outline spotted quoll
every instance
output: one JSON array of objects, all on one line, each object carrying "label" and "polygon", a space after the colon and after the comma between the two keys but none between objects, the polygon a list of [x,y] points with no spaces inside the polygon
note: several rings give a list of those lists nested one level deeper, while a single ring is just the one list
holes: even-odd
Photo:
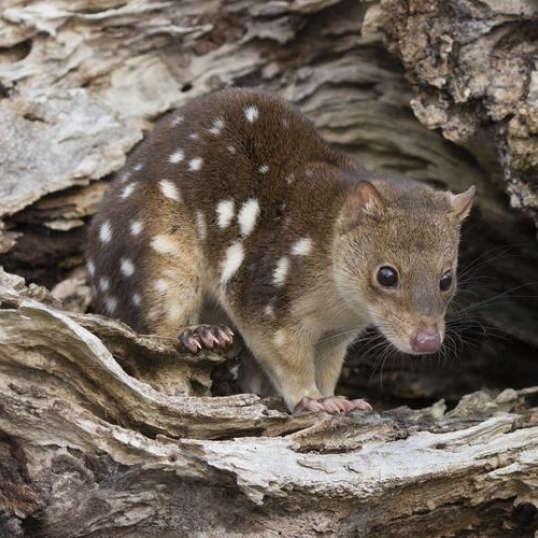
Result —
[{"label": "spotted quoll", "polygon": [[298,109],[274,95],[249,90],[231,89],[201,97],[159,122],[150,136],[135,150],[115,179],[90,229],[86,267],[91,281],[97,310],[122,320],[138,331],[179,338],[178,343],[193,352],[203,347],[226,347],[234,337],[228,326],[199,325],[202,304],[206,299],[215,302],[223,309],[290,410],[324,410],[331,413],[370,407],[363,399],[351,400],[333,395],[347,346],[365,326],[374,325],[400,351],[416,354],[437,352],[443,342],[445,309],[454,293],[460,223],[470,210],[475,188],[457,196],[403,178],[388,178],[366,172],[352,160],[332,150]]}]

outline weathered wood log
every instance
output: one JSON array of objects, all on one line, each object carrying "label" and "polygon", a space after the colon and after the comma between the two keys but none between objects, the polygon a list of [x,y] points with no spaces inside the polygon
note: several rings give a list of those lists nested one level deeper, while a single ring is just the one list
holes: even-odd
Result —
[{"label": "weathered wood log", "polygon": [[505,391],[494,399],[482,392],[466,398],[448,414],[443,403],[418,412],[403,408],[384,414],[360,413],[339,417],[311,414],[290,416],[249,394],[223,398],[168,396],[127,374],[115,359],[137,356],[159,363],[172,360],[185,367],[175,372],[185,387],[204,385],[200,380],[222,358],[209,354],[196,358],[180,354],[167,339],[137,336],[124,326],[98,316],[71,314],[56,308],[44,289],[23,287],[21,281],[0,273],[0,474],[0,531],[9,536],[48,536],[58,538],[78,536],[194,536],[433,536],[470,532],[474,535],[525,536],[538,526],[538,408],[529,407],[538,390]]}]

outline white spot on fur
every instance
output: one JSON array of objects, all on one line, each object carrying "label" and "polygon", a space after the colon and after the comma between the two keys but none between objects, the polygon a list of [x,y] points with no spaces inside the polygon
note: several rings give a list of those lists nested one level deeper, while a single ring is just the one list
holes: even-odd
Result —
[{"label": "white spot on fur", "polygon": [[138,306],[140,306],[142,301],[141,295],[139,293],[135,293],[132,297],[132,301],[133,305]]},{"label": "white spot on fur", "polygon": [[295,179],[295,175],[292,171],[286,178],[286,182],[289,184],[291,184]]},{"label": "white spot on fur", "polygon": [[240,228],[241,236],[246,237],[255,229],[256,222],[260,212],[260,207],[257,199],[252,198],[244,202],[238,213],[238,223]]},{"label": "white spot on fur", "polygon": [[221,276],[221,282],[224,284],[235,274],[241,265],[244,259],[244,250],[243,245],[239,242],[235,242],[227,248],[224,259],[221,264],[222,271]]},{"label": "white spot on fur", "polygon": [[285,336],[283,331],[279,329],[275,333],[273,339],[274,344],[280,347],[284,344],[285,340]]},{"label": "white spot on fur", "polygon": [[312,241],[310,237],[305,237],[293,243],[291,250],[291,255],[299,255],[306,256],[310,254],[312,247]]},{"label": "white spot on fur", "polygon": [[258,169],[258,171],[262,174],[266,174],[270,169],[268,165],[266,164],[262,164]]},{"label": "white spot on fur", "polygon": [[229,145],[228,144],[227,149],[230,154],[234,154],[236,153],[236,149],[233,145]]},{"label": "white spot on fur", "polygon": [[211,128],[210,127],[209,132],[215,135],[219,135],[224,127],[225,125],[224,121],[223,120],[219,118],[214,121]]},{"label": "white spot on fur", "polygon": [[207,235],[207,228],[206,224],[205,217],[202,211],[198,210],[196,213],[196,224],[197,228],[198,236],[200,240],[205,240]]},{"label": "white spot on fur", "polygon": [[159,180],[159,186],[162,194],[168,198],[177,202],[181,202],[182,200],[181,195],[178,189],[174,183],[165,179]]},{"label": "white spot on fur", "polygon": [[217,218],[217,224],[220,229],[225,229],[230,225],[235,213],[235,202],[231,199],[227,199],[229,200],[224,200],[218,203],[216,208]]},{"label": "white spot on fur", "polygon": [[100,279],[98,285],[99,289],[103,292],[107,292],[109,290],[110,286],[109,279],[104,277]]},{"label": "white spot on fur", "polygon": [[183,161],[184,159],[184,154],[183,150],[179,149],[173,153],[169,155],[169,162],[172,164],[177,164]]},{"label": "white spot on fur", "polygon": [[133,170],[137,171],[137,172],[142,170],[144,166],[143,163],[137,163],[133,168]]},{"label": "white spot on fur", "polygon": [[309,168],[305,170],[305,174],[307,178],[308,176],[310,179],[313,175],[313,170]]},{"label": "white spot on fur", "polygon": [[95,264],[93,260],[89,259],[86,264],[88,274],[92,277],[95,275],[95,271],[96,269]]},{"label": "white spot on fur", "polygon": [[203,163],[203,159],[199,157],[198,157],[191,159],[189,162],[189,171],[199,171],[201,168]]},{"label": "white spot on fur", "polygon": [[128,198],[131,195],[135,188],[135,184],[133,183],[131,183],[131,184],[127,186],[122,190],[121,194],[121,198],[124,199]]},{"label": "white spot on fur", "polygon": [[271,304],[267,304],[264,310],[264,314],[269,317],[272,318],[274,318],[275,314],[273,305]]},{"label": "white spot on fur", "polygon": [[282,119],[282,125],[284,128],[288,128],[289,126],[289,122],[286,118]]},{"label": "white spot on fur", "polygon": [[245,108],[244,113],[247,120],[252,123],[259,117],[259,110],[255,105]]},{"label": "white spot on fur", "polygon": [[169,284],[167,280],[163,279],[158,279],[153,283],[153,287],[159,292],[163,293],[167,291],[169,287]]},{"label": "white spot on fur", "polygon": [[112,237],[112,232],[111,225],[109,219],[102,224],[100,228],[99,235],[101,242],[106,243],[110,242],[110,241]]},{"label": "white spot on fur", "polygon": [[175,127],[182,123],[184,121],[184,117],[181,115],[177,115],[179,116],[174,117],[171,122],[171,127]]},{"label": "white spot on fur", "polygon": [[285,282],[289,268],[289,259],[286,255],[278,261],[275,269],[273,273],[273,283],[277,286],[282,286]]},{"label": "white spot on fur", "polygon": [[175,255],[179,254],[177,245],[170,237],[163,235],[157,235],[152,239],[150,244],[152,248],[156,251],[161,254],[170,254]]},{"label": "white spot on fur", "polygon": [[107,311],[109,314],[113,314],[115,312],[118,303],[116,298],[111,296],[107,296],[105,299],[105,303]]},{"label": "white spot on fur", "polygon": [[125,258],[121,258],[120,263],[120,269],[121,271],[124,276],[129,277],[133,275],[135,270],[134,265],[130,259]]},{"label": "white spot on fur", "polygon": [[131,221],[130,228],[131,234],[136,237],[140,234],[143,229],[143,225],[141,221],[137,220],[135,221]]},{"label": "white spot on fur", "polygon": [[198,140],[199,138],[199,134],[197,132],[193,132],[189,134],[188,137],[193,140]]}]

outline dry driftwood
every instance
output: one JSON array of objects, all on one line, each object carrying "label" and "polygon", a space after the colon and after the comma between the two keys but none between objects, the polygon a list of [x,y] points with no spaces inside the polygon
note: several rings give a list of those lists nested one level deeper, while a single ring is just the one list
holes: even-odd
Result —
[{"label": "dry driftwood", "polygon": [[[6,0],[0,18],[0,265],[54,289],[55,298],[38,286],[25,287],[19,278],[0,273],[0,536],[232,536],[530,536],[538,529],[537,506],[538,414],[534,389],[472,394],[447,414],[441,403],[421,411],[400,409],[384,414],[355,414],[347,417],[287,416],[279,402],[242,394],[216,398],[218,369],[228,370],[234,362],[212,354],[194,358],[178,353],[172,341],[136,334],[110,319],[62,310],[85,311],[90,302],[81,267],[84,230],[103,193],[110,173],[122,166],[125,156],[162,113],[223,85],[260,86],[295,101],[333,144],[369,167],[429,179],[461,191],[473,182],[479,187],[479,210],[471,221],[463,250],[464,260],[513,242],[518,258],[501,259],[488,271],[504,292],[538,279],[535,229],[505,202],[507,187],[514,205],[536,215],[536,68],[533,61],[537,7],[531,1],[300,0],[256,2],[252,0],[162,1],[89,0],[34,2]],[[492,356],[471,349],[473,371],[385,374],[384,386],[399,398],[460,398],[466,391],[485,386],[505,387],[538,384],[536,307],[532,297],[485,311],[481,318],[518,340]],[[363,370],[359,378],[348,377],[354,395],[365,378]],[[448,139],[467,143],[459,148],[428,128],[439,127]]]},{"label": "dry driftwood", "polygon": [[1,530],[11,536],[48,536],[58,538],[80,536],[154,536],[157,529],[163,536],[431,536],[470,531],[473,536],[526,536],[535,525],[538,485],[538,408],[529,408],[525,399],[538,395],[538,387],[517,392],[509,389],[493,399],[482,392],[469,396],[448,414],[443,403],[418,412],[403,408],[381,415],[366,412],[333,418],[320,413],[292,417],[249,394],[224,398],[167,396],[124,372],[116,360],[134,356],[157,364],[172,360],[185,368],[174,373],[184,380],[184,393],[196,393],[220,358],[209,354],[197,359],[180,354],[167,339],[137,336],[124,326],[102,317],[67,313],[55,307],[44,289],[25,287],[19,278],[0,272],[0,482]]}]

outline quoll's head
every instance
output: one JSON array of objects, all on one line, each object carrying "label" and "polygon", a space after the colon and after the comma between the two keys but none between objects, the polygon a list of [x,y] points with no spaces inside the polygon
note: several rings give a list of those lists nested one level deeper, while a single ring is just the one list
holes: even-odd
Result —
[{"label": "quoll's head", "polygon": [[436,190],[424,184],[408,180],[376,179],[357,183],[352,189],[340,213],[335,241],[334,271],[336,284],[343,300],[351,310],[377,327],[390,342],[402,352],[413,354],[436,353],[440,348],[444,338],[446,309],[456,290],[456,276],[460,225],[470,211],[475,191],[474,187],[459,195]]}]

